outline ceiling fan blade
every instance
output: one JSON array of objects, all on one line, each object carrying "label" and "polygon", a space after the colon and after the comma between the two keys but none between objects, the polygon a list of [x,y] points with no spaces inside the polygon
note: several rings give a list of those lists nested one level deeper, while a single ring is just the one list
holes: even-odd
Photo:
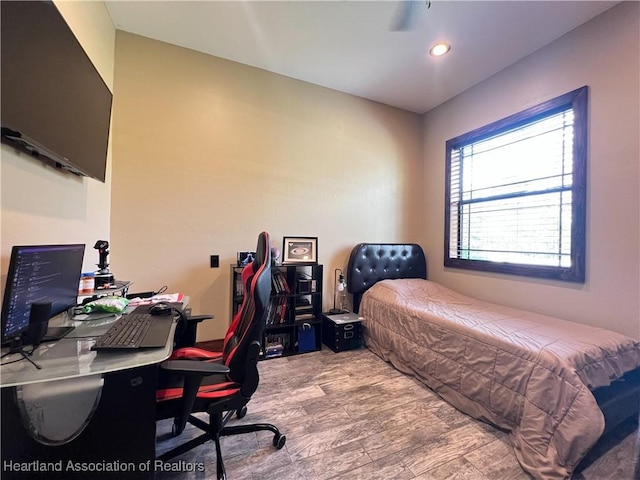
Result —
[{"label": "ceiling fan blade", "polygon": [[428,11],[431,6],[431,0],[398,0],[398,4],[389,28],[392,31],[405,31],[412,30],[419,14],[419,9],[424,5]]},{"label": "ceiling fan blade", "polygon": [[399,1],[389,27],[391,31],[407,31],[412,29],[414,22],[414,14],[420,2],[413,0],[399,0]]}]

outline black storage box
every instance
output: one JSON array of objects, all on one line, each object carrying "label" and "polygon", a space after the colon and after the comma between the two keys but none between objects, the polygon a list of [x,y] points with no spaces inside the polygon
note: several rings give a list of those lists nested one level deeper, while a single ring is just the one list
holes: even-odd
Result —
[{"label": "black storage box", "polygon": [[335,352],[357,349],[362,347],[362,324],[357,314],[349,312],[340,314],[323,314],[323,327],[322,329],[323,343]]}]

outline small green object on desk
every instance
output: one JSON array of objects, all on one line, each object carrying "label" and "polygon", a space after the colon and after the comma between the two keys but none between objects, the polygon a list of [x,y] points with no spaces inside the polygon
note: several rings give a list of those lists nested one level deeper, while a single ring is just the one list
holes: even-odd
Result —
[{"label": "small green object on desk", "polygon": [[86,304],[83,309],[84,313],[98,312],[117,313],[122,313],[130,301],[124,297],[118,296],[110,296],[108,297],[103,297]]}]

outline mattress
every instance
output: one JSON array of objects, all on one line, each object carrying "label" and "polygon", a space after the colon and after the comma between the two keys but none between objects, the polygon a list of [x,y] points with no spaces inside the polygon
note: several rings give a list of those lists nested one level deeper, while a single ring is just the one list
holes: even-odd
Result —
[{"label": "mattress", "polygon": [[363,321],[365,343],[371,350],[403,372],[414,375],[454,406],[474,417],[491,423],[508,431],[518,459],[524,469],[537,478],[547,479],[567,478],[604,431],[604,419],[591,390],[606,386],[626,373],[640,367],[640,342],[615,332],[486,302],[462,295],[435,282],[419,279],[398,279],[379,281],[363,295],[360,310]]}]

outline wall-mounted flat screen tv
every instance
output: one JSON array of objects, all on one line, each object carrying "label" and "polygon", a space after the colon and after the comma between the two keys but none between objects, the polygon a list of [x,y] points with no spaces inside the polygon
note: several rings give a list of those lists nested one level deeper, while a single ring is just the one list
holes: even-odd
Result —
[{"label": "wall-mounted flat screen tv", "polygon": [[112,94],[55,5],[49,1],[4,1],[0,1],[1,102],[0,116],[2,140],[24,150],[45,162],[78,175],[86,176],[105,181]]}]

